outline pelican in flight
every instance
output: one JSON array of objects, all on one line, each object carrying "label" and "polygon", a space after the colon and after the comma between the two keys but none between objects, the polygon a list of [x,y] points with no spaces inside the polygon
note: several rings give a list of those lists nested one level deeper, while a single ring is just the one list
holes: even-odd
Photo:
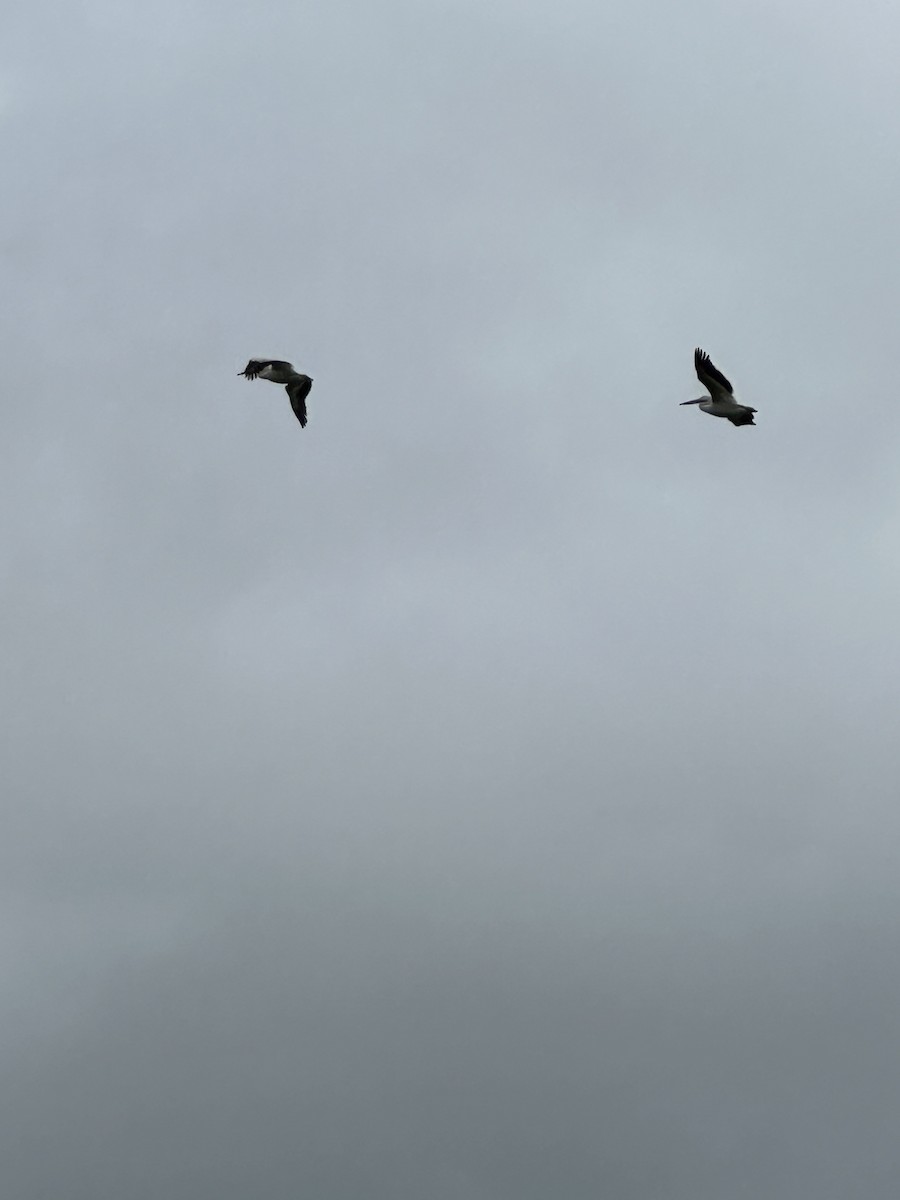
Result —
[{"label": "pelican in flight", "polygon": [[736,426],[755,425],[754,416],[756,409],[738,403],[734,398],[732,385],[724,375],[715,367],[706,353],[699,348],[694,351],[695,370],[700,381],[708,390],[710,395],[681,403],[683,405],[699,405],[701,411],[719,417],[725,417]]},{"label": "pelican in flight", "polygon": [[258,377],[286,386],[292,409],[302,427],[306,427],[307,421],[306,399],[313,383],[312,378],[296,371],[290,363],[285,361],[251,358],[243,371],[238,374],[252,381]]}]

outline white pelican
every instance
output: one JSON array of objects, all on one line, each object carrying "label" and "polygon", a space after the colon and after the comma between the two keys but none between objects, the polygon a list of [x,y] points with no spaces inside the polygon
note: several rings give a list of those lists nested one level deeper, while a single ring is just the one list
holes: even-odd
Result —
[{"label": "white pelican", "polygon": [[715,367],[706,353],[699,348],[694,351],[695,370],[700,381],[708,390],[710,395],[693,400],[682,402],[682,406],[695,404],[700,406],[701,411],[715,416],[728,418],[735,426],[748,425],[755,425],[754,416],[756,409],[738,403],[734,398],[732,385],[724,375]]},{"label": "white pelican", "polygon": [[306,398],[310,392],[313,380],[307,375],[296,372],[292,365],[287,361],[251,358],[243,371],[238,373],[251,381],[259,377],[280,384],[285,385],[293,411],[300,423],[301,427],[306,427],[307,420]]}]

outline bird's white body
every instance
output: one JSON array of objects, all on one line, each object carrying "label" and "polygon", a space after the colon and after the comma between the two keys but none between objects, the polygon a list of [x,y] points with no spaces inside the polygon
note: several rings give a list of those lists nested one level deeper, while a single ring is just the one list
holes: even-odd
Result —
[{"label": "bird's white body", "polygon": [[686,402],[690,404],[696,403],[701,411],[717,417],[732,418],[748,411],[754,411],[741,404],[732,396],[728,398],[720,397],[702,397],[695,401]]},{"label": "bird's white body", "polygon": [[296,378],[298,374],[290,363],[272,360],[268,361],[263,360],[266,364],[261,366],[258,372],[258,377],[285,386]]}]

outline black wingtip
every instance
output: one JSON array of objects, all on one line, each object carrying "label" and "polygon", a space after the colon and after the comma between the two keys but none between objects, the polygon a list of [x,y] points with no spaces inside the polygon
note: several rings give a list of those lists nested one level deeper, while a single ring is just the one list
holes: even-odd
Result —
[{"label": "black wingtip", "polygon": [[702,372],[714,380],[729,393],[733,395],[733,388],[730,382],[724,375],[712,362],[709,355],[699,347],[695,348],[694,357],[695,371],[699,377]]}]

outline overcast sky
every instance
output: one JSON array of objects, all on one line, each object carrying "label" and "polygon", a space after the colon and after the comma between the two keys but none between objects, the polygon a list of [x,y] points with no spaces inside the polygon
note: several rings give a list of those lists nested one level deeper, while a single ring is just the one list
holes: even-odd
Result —
[{"label": "overcast sky", "polygon": [[[6,8],[1,68],[4,433],[0,443],[4,775],[0,817],[0,1154],[4,1194],[16,1200],[832,1200],[895,1200],[900,1169],[900,736],[900,396],[896,380],[900,269],[900,12],[886,3],[542,0],[38,1]],[[677,404],[700,394],[691,355],[701,345],[758,412],[756,428],[738,428]],[[250,355],[285,357],[315,378],[302,431],[281,388],[236,377]]]}]

